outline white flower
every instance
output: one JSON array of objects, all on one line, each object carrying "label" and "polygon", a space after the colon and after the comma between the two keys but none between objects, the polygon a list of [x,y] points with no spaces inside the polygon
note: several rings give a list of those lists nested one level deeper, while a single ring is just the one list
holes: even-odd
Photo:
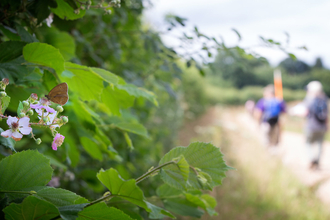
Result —
[{"label": "white flower", "polygon": [[30,118],[26,117],[20,118],[8,116],[7,123],[10,128],[10,129],[3,132],[1,132],[1,136],[6,137],[11,137],[16,141],[20,141],[23,136],[23,134],[26,135],[30,134],[32,132],[32,128],[29,125]]}]

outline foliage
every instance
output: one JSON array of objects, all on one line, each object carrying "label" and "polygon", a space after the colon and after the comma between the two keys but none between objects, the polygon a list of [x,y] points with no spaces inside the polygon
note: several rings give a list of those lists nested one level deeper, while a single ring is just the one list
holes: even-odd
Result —
[{"label": "foliage", "polygon": [[[220,150],[211,144],[196,142],[186,147],[173,148],[176,132],[183,114],[180,104],[182,99],[177,92],[181,90],[181,70],[177,64],[179,58],[174,50],[165,46],[156,32],[143,27],[141,16],[143,8],[142,1],[126,1],[118,8],[118,1],[107,2],[67,0],[34,1],[1,1],[0,6],[0,76],[8,86],[1,88],[1,127],[6,128],[10,117],[18,119],[28,117],[32,121],[29,126],[31,139],[25,138],[16,142],[2,131],[1,141],[0,182],[1,217],[8,219],[30,218],[35,219],[103,219],[131,219],[176,217],[163,208],[168,209],[176,214],[200,217],[204,213],[201,208],[211,215],[215,215],[216,201],[207,194],[203,194],[203,190],[212,190],[214,186],[220,185],[225,172],[230,168],[225,165]],[[29,100],[37,94],[41,97],[61,82],[66,82],[69,89],[69,101],[65,106],[49,105],[47,99]],[[171,190],[176,192],[172,199],[166,199],[167,191],[155,197],[156,189],[161,183],[160,175],[164,181],[172,186],[190,186]],[[51,107],[56,108],[56,113],[64,111],[66,118],[49,119]],[[175,175],[183,178],[169,180],[164,174],[169,170],[175,170]],[[184,19],[174,16],[174,20],[180,25],[184,25]],[[33,114],[33,104],[45,110]],[[196,36],[208,38],[200,33],[196,27]],[[202,75],[205,71],[195,62],[199,71]],[[157,198],[157,206],[151,203],[152,198]],[[150,181],[142,181],[152,176],[156,176]],[[161,154],[173,149],[162,158]],[[160,161],[159,166],[149,168]]]}]

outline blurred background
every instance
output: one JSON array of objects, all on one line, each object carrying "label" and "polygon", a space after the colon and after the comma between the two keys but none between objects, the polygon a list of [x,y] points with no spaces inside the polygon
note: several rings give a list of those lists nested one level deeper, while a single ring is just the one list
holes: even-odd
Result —
[{"label": "blurred background", "polygon": [[[193,1],[170,1],[154,0],[147,5],[144,14],[144,21],[159,33],[165,45],[172,48],[182,57],[179,66],[183,69],[182,78],[184,119],[178,140],[179,144],[186,145],[195,140],[210,141],[220,147],[230,165],[238,170],[229,172],[224,184],[211,193],[219,201],[216,210],[220,215],[211,217],[204,214],[203,219],[330,219],[328,207],[330,191],[330,167],[327,162],[330,146],[327,142],[324,147],[320,170],[312,171],[308,168],[305,149],[304,119],[286,114],[282,117],[282,134],[280,143],[275,152],[263,147],[258,122],[242,107],[247,100],[259,101],[263,94],[263,89],[266,85],[274,83],[274,70],[278,69],[282,72],[283,98],[287,105],[287,111],[306,97],[306,86],[310,81],[317,80],[322,82],[325,94],[330,97],[330,75],[327,36],[330,31],[330,27],[325,23],[329,15],[327,11],[330,5],[328,1],[307,2],[295,1],[243,1],[239,0],[229,1],[225,0]],[[175,15],[184,20],[184,25],[168,26],[168,20]],[[191,57],[202,66],[203,74],[196,68],[188,68]],[[207,43],[215,37],[222,46],[216,49]],[[196,36],[194,43],[187,44],[191,37]],[[328,133],[325,140],[329,140]]]}]

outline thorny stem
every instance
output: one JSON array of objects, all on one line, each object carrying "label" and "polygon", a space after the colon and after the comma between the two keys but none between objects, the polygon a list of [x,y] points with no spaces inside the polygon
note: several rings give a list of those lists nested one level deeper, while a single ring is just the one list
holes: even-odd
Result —
[{"label": "thorny stem", "polygon": [[156,167],[144,174],[140,177],[136,179],[136,184],[140,182],[145,179],[154,172],[161,169],[162,168],[166,166],[171,164],[175,164],[177,162],[173,161],[169,161],[169,162],[163,164],[157,167]]}]

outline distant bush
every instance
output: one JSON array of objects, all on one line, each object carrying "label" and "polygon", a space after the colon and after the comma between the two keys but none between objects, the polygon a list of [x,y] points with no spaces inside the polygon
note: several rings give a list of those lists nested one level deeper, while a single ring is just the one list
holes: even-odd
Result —
[{"label": "distant bush", "polygon": [[[244,87],[243,89],[229,88],[222,88],[214,86],[209,86],[206,88],[206,94],[211,104],[219,104],[236,105],[240,105],[244,104],[248,100],[252,100],[257,101],[262,98],[263,92],[263,87],[256,87],[258,86],[250,87]],[[284,100],[287,102],[297,100],[302,100],[305,95],[305,90],[293,90],[284,88],[283,92],[284,96]]]}]

